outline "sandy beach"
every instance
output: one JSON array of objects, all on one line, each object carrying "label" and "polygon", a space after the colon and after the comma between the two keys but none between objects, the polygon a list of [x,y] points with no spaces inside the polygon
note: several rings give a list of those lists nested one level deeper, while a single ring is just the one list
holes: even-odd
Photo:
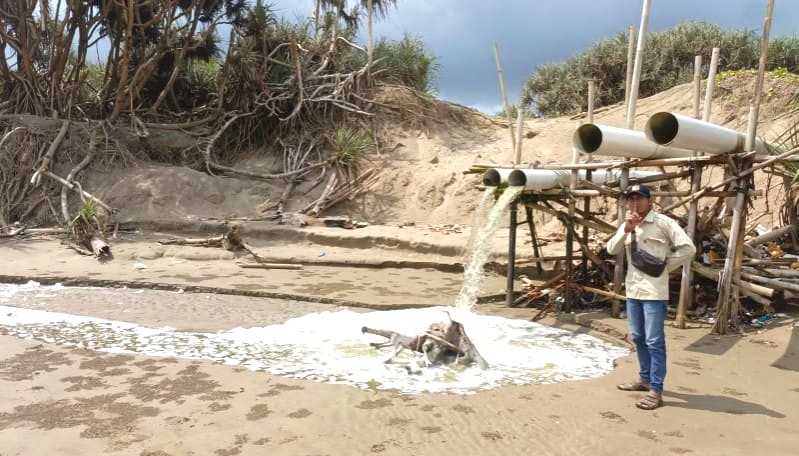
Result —
[{"label": "sandy beach", "polygon": [[[274,454],[297,455],[383,454],[554,454],[702,454],[795,454],[799,439],[799,332],[796,315],[788,314],[742,336],[714,336],[704,324],[685,330],[666,328],[670,355],[664,407],[649,413],[633,406],[638,394],[618,391],[614,385],[635,378],[637,369],[634,353],[618,358],[607,374],[596,378],[541,384],[509,385],[462,394],[421,392],[417,394],[302,379],[206,360],[107,352],[43,341],[47,336],[20,337],[15,326],[0,324],[0,455],[75,454],[164,455],[237,455]],[[207,333],[280,324],[305,315],[349,309],[359,313],[417,305],[449,305],[460,290],[462,272],[431,269],[304,265],[303,271],[239,271],[227,253],[209,249],[144,255],[162,247],[143,238],[123,239],[118,242],[114,261],[100,265],[91,257],[79,257],[53,240],[26,240],[2,243],[0,275],[59,283],[72,279],[150,283],[163,289],[60,289],[52,293],[34,289],[15,293],[0,303],[11,308],[3,318],[9,322],[15,312],[43,311],[126,322],[145,328],[171,327],[177,333]],[[600,311],[545,317],[544,326],[569,330],[573,338],[587,333],[626,351],[626,322]],[[364,256],[356,248],[326,248],[319,232],[317,242],[293,247],[292,258],[318,259],[320,249],[344,259]],[[475,314],[527,321],[535,310],[508,308],[496,301],[477,305]],[[502,288],[503,277],[489,273],[481,296]],[[395,229],[397,239],[411,244],[431,236]],[[225,288],[280,293],[274,297],[224,294]],[[268,242],[255,239],[252,244],[276,258],[288,259]],[[346,233],[367,244],[376,242],[367,233]],[[394,247],[394,255],[381,255],[384,262],[408,253]],[[207,286],[208,292],[185,292],[180,287]],[[422,264],[437,252],[417,253]],[[457,244],[464,239],[438,240],[438,245]],[[133,269],[134,262],[147,263],[147,270]]]}]

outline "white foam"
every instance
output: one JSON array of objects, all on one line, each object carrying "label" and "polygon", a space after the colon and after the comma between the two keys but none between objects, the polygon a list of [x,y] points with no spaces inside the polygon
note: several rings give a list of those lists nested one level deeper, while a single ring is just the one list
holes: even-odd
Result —
[{"label": "white foam", "polygon": [[[466,393],[513,384],[548,383],[597,377],[612,371],[614,359],[627,355],[629,351],[584,334],[577,334],[527,321],[477,315],[466,310],[449,307],[359,313],[348,310],[315,313],[292,319],[282,324],[262,327],[238,328],[216,333],[195,333],[176,331],[170,327],[150,328],[131,323],[0,305],[0,323],[11,335],[63,345],[115,353],[135,353],[152,356],[210,360],[273,374],[316,381],[352,385],[363,388],[395,389],[405,393],[433,392]],[[420,375],[411,375],[402,367],[382,362],[388,355],[388,349],[378,351],[368,346],[369,342],[384,341],[381,337],[361,334],[362,325],[412,335],[420,333],[431,323],[445,320],[443,310],[450,312],[455,320],[463,323],[470,338],[490,365],[489,369],[437,366],[424,369]],[[25,286],[0,286],[0,302],[6,301],[21,289],[30,291],[39,287],[30,283]],[[51,293],[54,287],[40,287]]]}]

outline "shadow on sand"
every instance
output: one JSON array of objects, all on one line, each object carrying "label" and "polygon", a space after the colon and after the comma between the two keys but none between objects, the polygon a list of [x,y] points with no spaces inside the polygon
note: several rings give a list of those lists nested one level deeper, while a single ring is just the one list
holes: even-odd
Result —
[{"label": "shadow on sand", "polygon": [[726,396],[705,394],[690,394],[666,391],[663,393],[665,405],[675,407],[733,414],[737,415],[754,414],[764,415],[775,418],[785,418],[784,414],[767,408],[762,405]]},{"label": "shadow on sand", "polygon": [[771,365],[772,366],[781,369],[788,370],[799,371],[799,327],[793,327],[791,337],[786,347],[784,354]]},{"label": "shadow on sand", "polygon": [[[685,351],[719,356],[724,354],[732,348],[737,343],[744,338],[739,335],[727,335],[721,336],[717,334],[710,333],[703,336],[686,347]],[[777,366],[781,361],[775,362],[774,366],[787,369],[795,370],[799,370],[799,360],[797,352],[799,349],[799,336],[794,329],[789,346],[783,358],[792,353],[793,358],[785,363],[793,367],[787,367]],[[762,330],[767,331],[772,331],[776,329],[793,323],[791,320],[785,320],[770,325]]]},{"label": "shadow on sand", "polygon": [[742,339],[741,337],[736,335],[732,336],[720,336],[716,334],[709,333],[696,340],[685,348],[685,351],[702,353],[712,355],[723,355]]}]

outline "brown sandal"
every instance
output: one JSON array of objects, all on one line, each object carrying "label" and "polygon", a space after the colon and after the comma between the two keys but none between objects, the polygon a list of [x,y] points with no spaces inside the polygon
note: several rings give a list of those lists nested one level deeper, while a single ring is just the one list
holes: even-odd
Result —
[{"label": "brown sandal", "polygon": [[647,392],[651,389],[649,386],[639,381],[635,382],[625,383],[617,385],[617,389],[624,391]]},{"label": "brown sandal", "polygon": [[650,395],[646,395],[640,400],[636,403],[636,407],[640,409],[647,410],[653,410],[663,406],[663,402],[662,398],[657,397]]}]

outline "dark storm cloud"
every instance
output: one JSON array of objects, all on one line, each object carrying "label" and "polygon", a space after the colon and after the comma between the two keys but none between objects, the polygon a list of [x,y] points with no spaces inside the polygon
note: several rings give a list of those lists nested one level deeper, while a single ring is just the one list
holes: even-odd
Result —
[{"label": "dark storm cloud", "polygon": [[[511,103],[517,101],[524,82],[539,65],[562,61],[586,49],[594,43],[640,25],[643,0],[397,0],[397,8],[375,24],[375,35],[397,40],[407,33],[420,38],[428,50],[436,56],[440,68],[436,83],[440,97],[492,113],[499,109],[502,102],[492,45],[496,42],[500,50],[505,81]],[[716,24],[727,30],[749,29],[761,33],[767,0],[651,0],[648,30],[663,31],[685,21],[702,21]],[[799,0],[776,0],[771,35],[794,35],[799,27]],[[306,0],[305,12],[312,9],[313,1]],[[303,2],[292,2],[299,12]]]}]

